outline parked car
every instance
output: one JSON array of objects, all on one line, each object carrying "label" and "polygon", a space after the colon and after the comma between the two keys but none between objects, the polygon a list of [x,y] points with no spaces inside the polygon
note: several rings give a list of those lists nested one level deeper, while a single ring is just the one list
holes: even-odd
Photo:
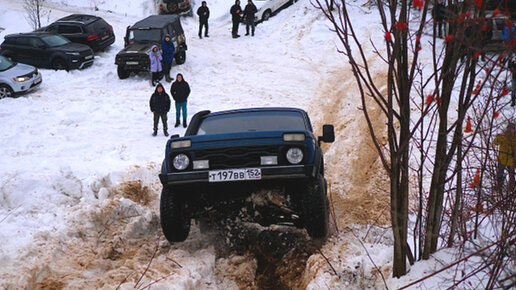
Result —
[{"label": "parked car", "polygon": [[[257,12],[255,18],[255,22],[267,21],[270,17],[276,13],[282,8],[294,2],[297,2],[297,0],[253,0],[253,2],[257,8]],[[248,1],[242,1],[242,8],[244,8]]]},{"label": "parked car", "polygon": [[102,51],[115,42],[115,37],[112,26],[103,19],[97,16],[80,14],[73,14],[60,19],[49,25],[38,30],[39,31],[44,31],[61,35],[76,43],[81,43],[89,46],[94,51]]},{"label": "parked car", "polygon": [[129,77],[131,72],[150,71],[149,55],[148,55],[153,45],[161,46],[161,42],[167,34],[170,35],[176,49],[174,55],[176,64],[183,64],[186,59],[186,52],[187,48],[185,35],[181,25],[179,16],[175,15],[157,15],[151,16],[137,22],[132,26],[126,28],[126,35],[124,39],[125,43],[125,47],[116,55],[115,62],[117,66],[117,72],[120,79],[124,79]]},{"label": "parked car", "polygon": [[89,46],[71,42],[62,36],[44,32],[33,32],[29,33],[14,34],[5,36],[5,40],[0,46],[0,55],[6,56],[17,62],[28,64],[41,68],[66,69],[64,70],[78,69],[82,69],[92,65],[94,61],[94,55],[92,50]]},{"label": "parked car", "polygon": [[289,201],[287,209],[276,214],[268,211],[258,216],[264,217],[254,221],[266,226],[273,224],[290,225],[306,229],[311,238],[325,238],[328,232],[328,206],[326,181],[324,175],[324,160],[320,142],[334,142],[334,130],[332,125],[323,125],[323,136],[318,137],[314,135],[309,117],[304,110],[292,108],[255,108],[218,112],[203,111],[194,115],[187,129],[184,137],[173,136],[168,140],[165,151],[165,157],[159,177],[163,186],[160,203],[161,223],[164,236],[172,242],[185,240],[189,233],[192,218],[201,219],[216,210],[219,204],[224,213],[228,202],[243,200],[258,189],[284,187],[285,200]]},{"label": "parked car", "polygon": [[32,66],[18,63],[0,55],[0,99],[8,97],[13,97],[15,94],[27,92],[40,85],[42,81],[42,76],[38,69]]},{"label": "parked car", "polygon": [[190,0],[160,0],[159,3],[159,14],[170,14],[185,15],[192,16],[193,14],[192,8],[191,5]]}]

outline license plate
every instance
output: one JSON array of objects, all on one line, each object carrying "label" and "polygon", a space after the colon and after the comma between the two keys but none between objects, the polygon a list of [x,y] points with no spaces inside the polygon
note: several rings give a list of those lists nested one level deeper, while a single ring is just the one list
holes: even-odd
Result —
[{"label": "license plate", "polygon": [[110,35],[106,35],[102,37],[101,40],[104,40],[108,38],[109,36]]},{"label": "license plate", "polygon": [[86,56],[85,59],[86,60],[92,59],[93,57],[93,55],[88,55],[90,56]]},{"label": "license plate", "polygon": [[129,61],[125,63],[128,65],[137,65],[140,63],[136,61]]},{"label": "license plate", "polygon": [[254,180],[261,180],[261,169],[257,168],[246,168],[244,169],[239,169],[219,170],[209,171],[209,182],[223,182],[231,181]]}]

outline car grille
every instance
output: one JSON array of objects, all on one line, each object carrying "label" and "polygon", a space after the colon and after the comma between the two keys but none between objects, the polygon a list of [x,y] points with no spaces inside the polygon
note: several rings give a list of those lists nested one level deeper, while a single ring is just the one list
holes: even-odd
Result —
[{"label": "car grille", "polygon": [[223,148],[200,150],[195,150],[193,153],[194,160],[209,160],[210,169],[216,169],[239,168],[260,166],[260,156],[269,156],[278,155],[279,150],[279,146],[252,146],[254,147]]}]

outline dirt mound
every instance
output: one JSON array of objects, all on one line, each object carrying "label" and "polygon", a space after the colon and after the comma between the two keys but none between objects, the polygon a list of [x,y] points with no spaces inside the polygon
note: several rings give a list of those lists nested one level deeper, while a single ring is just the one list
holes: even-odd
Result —
[{"label": "dirt mound", "polygon": [[156,199],[156,195],[151,194],[149,186],[143,186],[141,180],[137,180],[135,181],[128,181],[124,182],[115,189],[115,194],[119,194],[137,203],[147,206]]}]

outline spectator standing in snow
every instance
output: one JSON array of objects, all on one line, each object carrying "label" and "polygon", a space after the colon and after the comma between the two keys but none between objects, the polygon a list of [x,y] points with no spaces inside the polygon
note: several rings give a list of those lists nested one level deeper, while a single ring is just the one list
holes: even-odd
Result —
[{"label": "spectator standing in snow", "polygon": [[236,0],[234,5],[232,6],[230,10],[230,14],[232,15],[232,36],[233,38],[237,38],[241,36],[239,34],[238,36],[238,31],[240,20],[240,15],[242,11],[239,0]]},{"label": "spectator standing in snow", "polygon": [[149,52],[150,66],[150,70],[152,74],[152,86],[155,86],[157,82],[161,79],[162,66],[161,63],[162,59],[163,59],[160,51],[157,45],[153,45],[151,49],[151,52]]},{"label": "spectator standing in snow", "polygon": [[509,171],[509,179],[508,192],[512,192],[513,189],[514,191],[515,177],[516,145],[516,125],[513,123],[509,123],[505,131],[497,136],[494,141],[494,144],[499,146],[498,160],[497,175],[497,187],[499,192],[501,192],[505,177],[505,170]]},{"label": "spectator standing in snow", "polygon": [[164,136],[168,136],[167,115],[168,111],[169,113],[171,103],[169,95],[166,93],[161,83],[158,82],[155,90],[151,97],[149,102],[151,111],[154,115],[154,130],[152,135],[155,136],[157,135],[157,132],[159,120],[161,118],[163,125]]},{"label": "spectator standing in snow", "polygon": [[248,4],[246,6],[244,10],[244,17],[246,21],[246,34],[244,35],[248,36],[249,34],[249,26],[251,26],[252,30],[252,34],[250,35],[254,36],[255,28],[255,14],[257,10],[256,6],[253,4],[252,0],[248,0]]},{"label": "spectator standing in snow", "polygon": [[437,28],[438,37],[441,38],[443,37],[443,23],[444,25],[444,34],[446,34],[446,26],[444,22],[446,18],[445,16],[446,12],[446,8],[443,2],[443,0],[438,0],[437,4],[433,7],[432,12],[433,17],[436,24]]},{"label": "spectator standing in snow", "polygon": [[166,34],[164,39],[162,41],[161,45],[163,53],[162,59],[163,68],[163,72],[165,76],[165,78],[167,82],[171,82],[170,72],[172,64],[174,60],[174,57],[175,47],[173,43],[169,34]]},{"label": "spectator standing in snow", "polygon": [[190,93],[190,88],[188,83],[184,79],[182,74],[178,73],[176,77],[176,80],[172,83],[171,88],[171,94],[175,102],[176,112],[176,122],[175,127],[178,127],[180,124],[181,111],[183,116],[183,127],[186,128],[187,126],[187,100]]},{"label": "spectator standing in snow", "polygon": [[205,31],[204,36],[209,38],[208,31],[208,20],[210,13],[209,9],[207,5],[206,1],[202,1],[202,5],[198,8],[197,13],[199,17],[199,34],[198,32],[199,38],[203,39],[202,38],[202,29],[204,25]]}]

